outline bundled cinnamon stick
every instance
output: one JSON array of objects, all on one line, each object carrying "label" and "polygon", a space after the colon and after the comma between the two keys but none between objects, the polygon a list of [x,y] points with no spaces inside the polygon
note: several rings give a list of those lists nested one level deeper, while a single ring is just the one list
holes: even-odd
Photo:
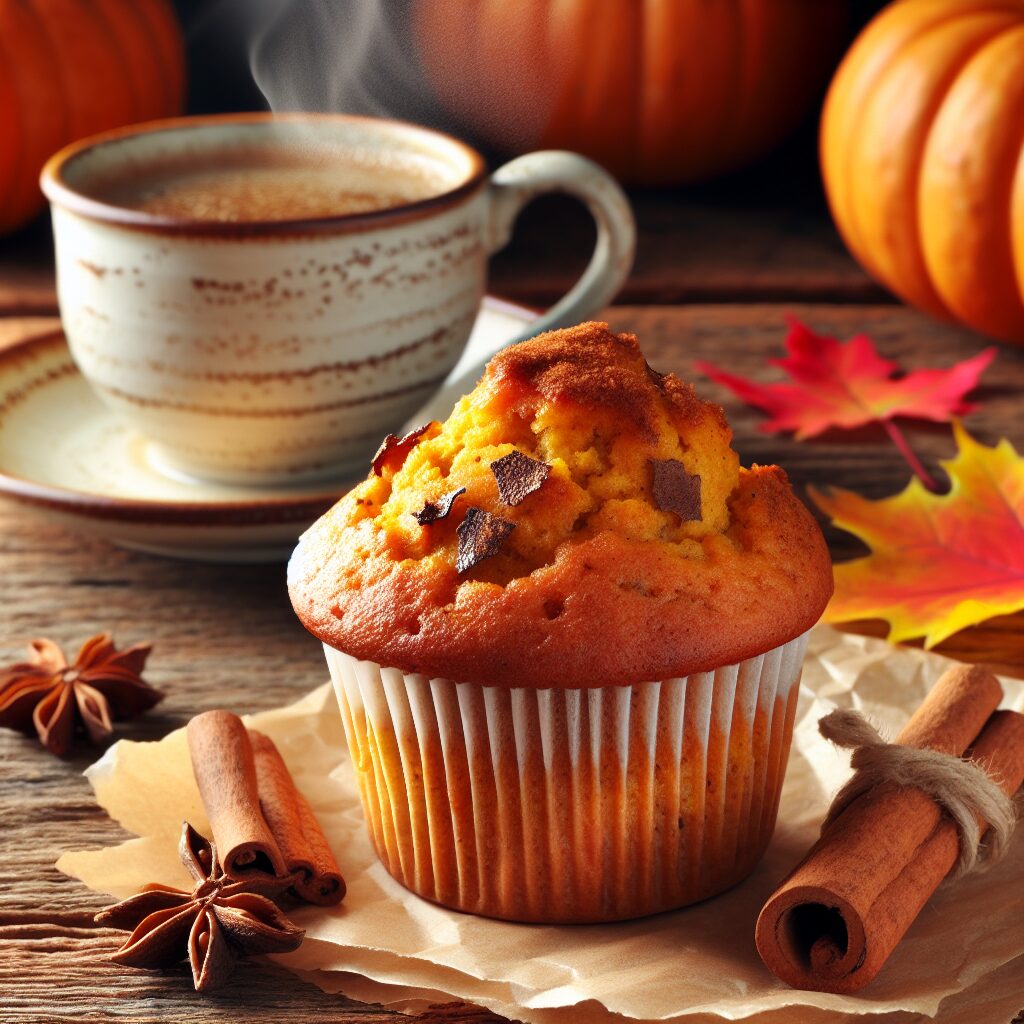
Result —
[{"label": "bundled cinnamon stick", "polygon": [[272,740],[257,732],[249,733],[237,715],[218,710],[200,714],[188,723],[187,734],[194,773],[224,870],[232,878],[249,879],[259,876],[280,879],[283,888],[290,884],[300,898],[322,905],[336,905],[345,895],[345,884],[314,813],[296,786]]},{"label": "bundled cinnamon stick", "polygon": [[187,735],[194,773],[225,873],[238,880],[259,874],[281,877],[289,873],[274,837],[261,814],[254,759],[246,728],[237,716],[221,709],[204,713],[192,719],[187,726]]},{"label": "bundled cinnamon stick", "polygon": [[249,735],[254,756],[260,801],[264,817],[274,835],[288,871],[297,875],[293,888],[306,901],[322,905],[334,905],[342,899],[346,890],[345,883],[313,811],[307,800],[298,790],[277,748],[269,738],[255,730],[250,730]]},{"label": "bundled cinnamon stick", "polygon": [[[780,979],[797,988],[840,993],[856,992],[874,978],[934,891],[958,861],[961,840],[955,825],[933,799],[917,788],[882,783],[855,799],[826,826],[820,839],[764,906],[757,923],[756,944],[763,961]],[[1004,695],[997,679],[984,668],[963,666],[947,671],[896,739],[895,744],[969,756],[981,765],[1008,796],[1024,783],[1024,714],[995,710]]]}]

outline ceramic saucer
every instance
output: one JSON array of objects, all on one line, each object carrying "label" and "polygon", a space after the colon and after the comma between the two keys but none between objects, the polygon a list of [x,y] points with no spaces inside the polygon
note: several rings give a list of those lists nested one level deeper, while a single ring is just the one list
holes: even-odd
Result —
[{"label": "ceramic saucer", "polygon": [[[57,332],[25,339],[0,351],[0,494],[33,507],[44,516],[126,547],[174,557],[207,561],[256,562],[287,558],[301,532],[354,482],[350,477],[296,488],[243,488],[166,475],[151,460],[147,442],[122,423],[95,396],[72,362],[63,333]],[[535,314],[530,310],[488,297],[484,302],[464,354],[448,379],[457,380],[470,368],[523,330]]]}]

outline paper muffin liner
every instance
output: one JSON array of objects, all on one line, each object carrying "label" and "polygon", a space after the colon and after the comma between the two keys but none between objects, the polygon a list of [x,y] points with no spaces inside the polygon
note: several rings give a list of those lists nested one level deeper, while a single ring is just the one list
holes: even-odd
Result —
[{"label": "paper muffin liner", "polygon": [[617,920],[676,908],[719,892],[745,878],[762,854],[773,831],[792,733],[800,673],[807,641],[806,634],[759,656],[709,672],[635,685],[586,689],[494,687],[404,673],[324,647],[338,699],[371,839],[384,866],[398,881],[421,896],[459,910],[518,921],[563,922]]}]

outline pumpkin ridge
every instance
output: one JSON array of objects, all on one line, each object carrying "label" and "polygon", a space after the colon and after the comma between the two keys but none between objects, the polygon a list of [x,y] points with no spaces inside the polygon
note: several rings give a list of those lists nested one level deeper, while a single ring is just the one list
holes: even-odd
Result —
[{"label": "pumpkin ridge", "polygon": [[[6,143],[2,133],[4,123],[0,120],[0,231],[7,230],[18,222],[13,203],[14,194],[17,190],[20,176],[22,157],[20,148],[16,145]],[[11,118],[6,122],[15,140],[20,135],[22,118],[17,88],[11,70],[13,63],[4,46],[2,37],[0,37],[0,111],[5,105],[4,96],[10,96]]]},{"label": "pumpkin ridge", "polygon": [[[59,66],[58,54],[51,36],[46,27],[45,20],[32,1],[21,5],[25,15],[36,24],[38,38],[41,49],[45,50],[45,57],[48,67],[52,69]],[[70,131],[70,116],[64,84],[65,80],[58,71],[56,77],[64,101],[59,106],[60,110],[50,115],[60,120],[58,135],[63,140],[68,138]]]},{"label": "pumpkin ridge", "polygon": [[179,113],[184,105],[186,88],[185,69],[186,57],[181,29],[174,11],[168,0],[152,0],[152,2],[139,3],[138,7],[153,34],[156,53],[160,60],[166,85],[167,107],[160,116],[169,116]]},{"label": "pumpkin ridge", "polygon": [[[960,57],[959,62],[951,65],[943,79],[933,90],[925,117],[927,127],[913,160],[911,203],[907,203],[907,216],[913,219],[912,229],[909,233],[914,242],[914,255],[922,276],[930,291],[935,314],[950,320],[956,320],[956,314],[943,294],[927,258],[922,235],[921,193],[926,154],[935,124],[949,95],[968,66],[982,50],[1003,34],[1011,23],[1003,22],[995,26],[990,33],[978,38]],[[934,23],[919,36],[908,47],[973,14],[985,15],[998,12],[966,12],[963,19],[950,19],[943,23]],[[885,284],[901,294],[899,283],[886,280]]]},{"label": "pumpkin ridge", "polygon": [[112,23],[108,11],[104,10],[104,3],[95,1],[89,5],[95,20],[101,28],[108,50],[121,72],[125,88],[125,100],[128,105],[125,109],[128,114],[128,120],[124,123],[132,123],[142,120],[144,116],[140,110],[135,78],[130,58],[125,52],[119,32]]},{"label": "pumpkin ridge", "polygon": [[93,0],[101,16],[109,26],[124,59],[123,63],[131,84],[135,106],[135,116],[138,121],[159,117],[164,108],[165,90],[161,61],[155,60],[156,50],[148,22],[141,10],[141,5],[132,4],[122,5],[115,0]]},{"label": "pumpkin ridge", "polygon": [[[877,52],[887,41],[887,34],[903,28],[902,22],[908,18],[906,7],[896,6],[884,9],[856,40],[837,70],[827,96],[822,120],[823,126],[839,117],[842,126],[838,133],[842,147],[834,166],[831,158],[823,154],[826,184],[832,179],[832,184],[826,190],[835,221],[848,246],[862,265],[879,281],[885,280],[879,272],[853,213],[853,196],[857,190],[850,154],[861,134],[865,107],[864,97],[872,93],[894,57],[930,29],[954,20],[959,12],[950,3],[945,10],[936,9],[932,18],[906,27],[884,59],[877,59]],[[827,129],[822,132],[822,147],[835,148],[835,134]],[[830,107],[843,103],[838,113],[830,113]]]},{"label": "pumpkin ridge", "polygon": [[872,276],[910,304],[932,314],[1008,342],[1024,345],[1024,0],[900,0],[884,8],[861,33],[836,72],[822,115],[820,149],[824,186],[835,223],[852,254]]},{"label": "pumpkin ridge", "polygon": [[731,171],[743,144],[744,134],[750,128],[745,122],[745,100],[749,86],[743,72],[751,66],[749,55],[751,36],[744,0],[732,0],[733,12],[732,22],[734,43],[730,50],[733,63],[726,78],[729,84],[724,112],[722,128],[724,139],[724,161]]},{"label": "pumpkin ridge", "polygon": [[146,117],[161,118],[173,112],[177,112],[172,93],[171,73],[167,65],[166,55],[160,44],[156,27],[146,13],[147,4],[141,4],[133,8],[139,26],[147,41],[147,53],[153,65],[160,96],[158,109],[150,112]]},{"label": "pumpkin ridge", "polygon": [[104,130],[172,113],[165,102],[166,90],[160,74],[160,46],[173,57],[177,48],[179,78],[184,79],[184,54],[176,18],[168,0],[0,0],[0,64],[0,234],[18,228],[46,205],[38,181],[46,160],[68,143]]},{"label": "pumpkin ridge", "polygon": [[[691,184],[724,173],[767,152],[784,138],[810,106],[840,45],[850,0],[791,0],[769,5],[760,0],[757,19],[738,27],[737,20],[756,7],[739,0],[618,0],[410,0],[409,31],[425,77],[442,106],[472,134],[511,154],[524,146],[506,130],[509,122],[536,117],[539,93],[536,51],[546,49],[552,111],[544,131],[529,146],[573,149],[598,161],[632,185],[663,186]],[[474,60],[476,52],[498,53],[491,36],[503,45],[500,59]],[[742,27],[749,42],[736,52],[737,28]],[[484,102],[487,94],[499,97],[498,110]],[[756,69],[750,66],[750,53],[762,54]],[[501,3],[501,18],[490,12]]]},{"label": "pumpkin ridge", "polygon": [[[997,267],[995,275],[990,271],[985,275],[987,284],[1003,285],[996,296],[982,307],[963,308],[964,301],[969,303],[975,294],[970,277],[951,286],[949,280],[935,283],[953,317],[996,337],[1024,337],[1024,301],[1015,267],[1012,218],[1016,169],[1024,146],[1024,85],[1015,97],[1016,107],[1010,107],[1006,92],[999,92],[993,120],[1001,124],[1016,123],[1022,126],[1016,135],[1016,144],[1007,148],[1008,153],[1017,155],[1016,159],[1006,158],[989,164],[984,175],[985,207],[1001,210],[1002,216],[993,214],[985,219],[992,231],[974,231],[976,217],[967,225],[958,217],[957,224],[968,241],[980,233],[987,268]],[[973,52],[970,59],[959,69],[953,84],[943,98],[943,105],[931,126],[941,125],[941,114],[958,83],[972,73],[986,77],[979,69],[994,58],[985,51],[1004,49],[1016,54],[1024,44],[1024,21],[995,34]],[[930,255],[926,226],[921,232],[922,249],[932,277],[947,259],[942,251]],[[927,203],[927,180],[922,176],[919,204]],[[942,222],[953,222],[957,211],[944,208]],[[1017,74],[1024,77],[1024,60],[1017,67]],[[942,231],[934,246],[941,246]],[[1000,282],[999,268],[1004,271]]]},{"label": "pumpkin ridge", "polygon": [[[69,114],[69,133],[74,138],[83,138],[118,124],[128,123],[131,111],[124,107],[122,95],[131,88],[120,58],[120,48],[113,45],[109,29],[91,4],[80,4],[75,0],[62,0],[51,9],[39,10],[39,0],[33,0],[56,57],[55,67],[63,71],[64,94]],[[114,100],[121,107],[111,105]],[[70,64],[73,75],[68,73]]]},{"label": "pumpkin ridge", "polygon": [[[51,77],[52,47],[40,18],[29,4],[7,4],[5,11],[8,20],[2,32],[9,41],[6,48],[8,75],[15,102],[10,131],[14,134],[6,144],[12,151],[12,174],[0,220],[3,230],[23,222],[44,204],[38,183],[38,175],[47,157],[62,145],[66,137],[62,120],[61,90]],[[52,106],[61,108],[51,121]]]},{"label": "pumpkin ridge", "polygon": [[[1024,224],[1024,138],[1022,142],[1011,186],[1009,218],[1009,224]],[[1024,231],[1011,232],[1011,259],[1019,293],[1024,297]]]},{"label": "pumpkin ridge", "polygon": [[631,116],[629,120],[630,137],[627,142],[628,156],[628,167],[627,174],[634,176],[638,173],[637,156],[641,149],[643,130],[643,117],[642,100],[644,93],[644,70],[647,66],[647,44],[646,25],[649,5],[645,2],[632,5],[630,41],[633,52],[632,66],[635,70],[631,77],[636,83],[631,96]]}]

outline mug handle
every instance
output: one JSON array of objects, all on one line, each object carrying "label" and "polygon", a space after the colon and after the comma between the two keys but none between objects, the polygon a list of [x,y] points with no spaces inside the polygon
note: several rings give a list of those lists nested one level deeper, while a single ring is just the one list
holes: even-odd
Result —
[{"label": "mug handle", "polygon": [[577,282],[560,300],[515,336],[497,343],[473,344],[470,365],[445,382],[409,423],[446,418],[455,401],[475,385],[489,359],[500,349],[552,329],[568,326],[587,319],[613,299],[629,275],[635,254],[636,226],[629,200],[615,179],[594,161],[569,151],[548,150],[529,153],[510,161],[495,171],[488,182],[489,222],[484,241],[490,255],[509,242],[515,221],[524,206],[542,193],[561,192],[577,197],[587,206],[597,225],[597,239],[589,264]]}]

